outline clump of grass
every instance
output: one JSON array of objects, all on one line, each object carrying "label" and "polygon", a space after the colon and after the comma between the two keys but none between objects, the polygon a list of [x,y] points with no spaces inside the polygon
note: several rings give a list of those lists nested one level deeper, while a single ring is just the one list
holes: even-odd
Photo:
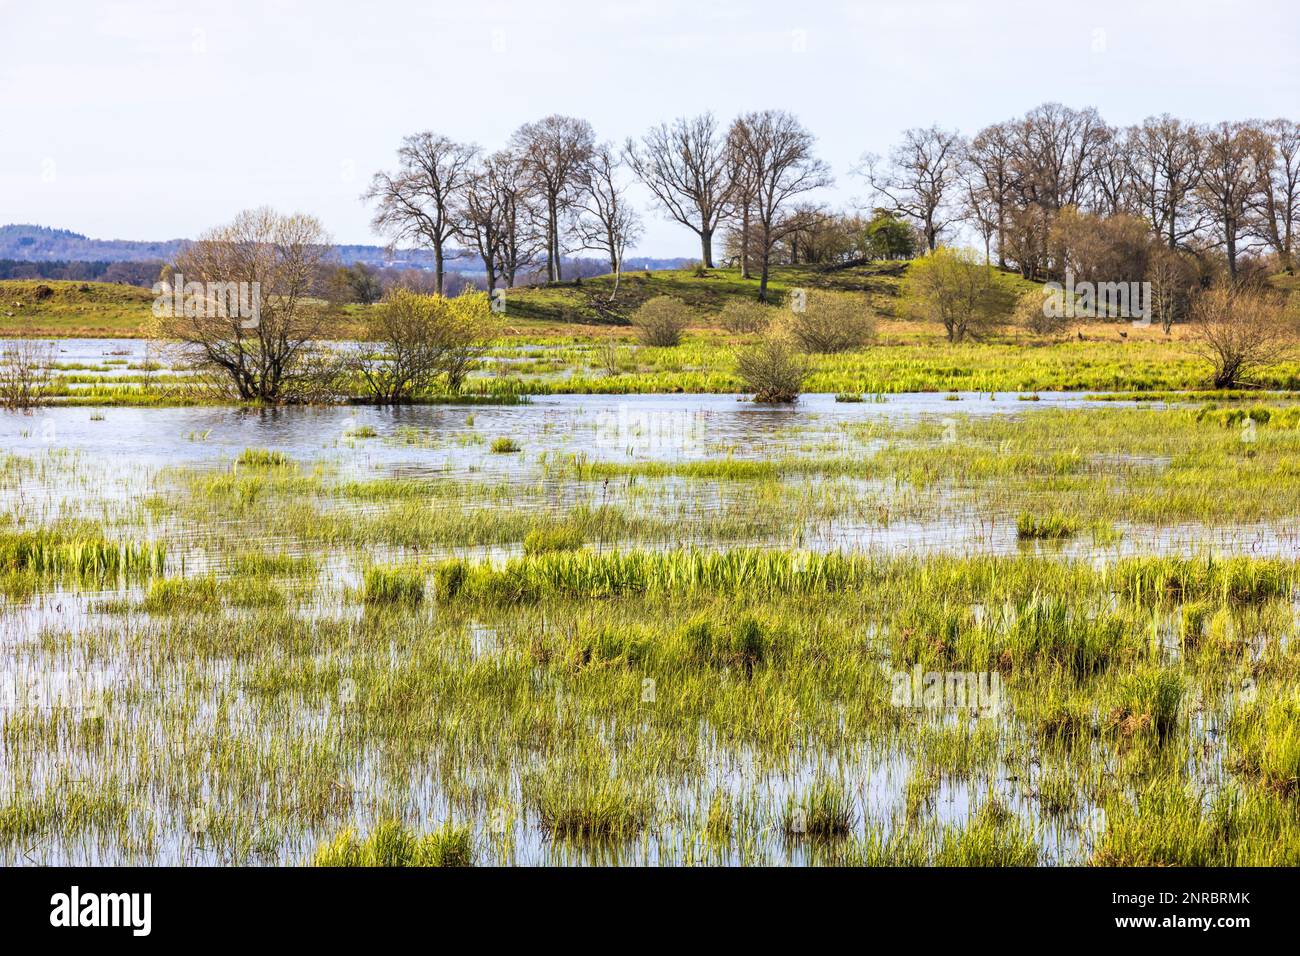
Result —
[{"label": "clump of grass", "polygon": [[1017,519],[1017,538],[1028,540],[1039,539],[1060,539],[1072,537],[1078,533],[1080,525],[1079,519],[1055,511],[1045,515],[1035,515],[1029,512],[1021,512]]},{"label": "clump of grass", "polygon": [[813,784],[800,794],[788,796],[783,816],[783,828],[787,837],[798,839],[805,838],[822,839],[843,838],[851,832],[857,817],[851,794],[840,784],[826,778]]},{"label": "clump of grass", "polygon": [[377,824],[365,838],[359,838],[352,828],[345,829],[334,838],[317,849],[311,861],[313,866],[324,867],[470,867],[475,862],[471,827],[448,821],[435,831],[422,835],[412,833],[396,820],[386,820]]},{"label": "clump of grass", "polygon": [[493,453],[516,453],[521,451],[521,447],[518,442],[511,438],[502,436],[496,438],[491,442],[490,449]]},{"label": "clump of grass", "polygon": [[910,821],[918,819],[933,800],[940,781],[937,770],[917,768],[909,777],[904,793],[904,806],[906,818]]},{"label": "clump of grass", "polygon": [[455,559],[442,562],[435,567],[434,574],[435,592],[438,600],[447,601],[456,597],[468,577],[469,567],[466,561]]},{"label": "clump of grass", "polygon": [[155,614],[216,613],[221,610],[220,588],[215,578],[209,576],[196,578],[172,578],[153,581],[143,600],[142,606],[145,611]]},{"label": "clump of grass", "polygon": [[1214,598],[1224,601],[1253,602],[1290,595],[1296,578],[1296,566],[1291,562],[1275,559],[1240,557],[1216,558],[1186,558],[1178,556],[1144,556],[1123,559],[1114,566],[1114,577],[1122,593],[1134,601],[1152,603],[1171,598],[1187,601]]},{"label": "clump of grass", "polygon": [[584,841],[621,840],[633,837],[642,830],[648,820],[648,808],[643,798],[636,794],[628,784],[618,777],[599,777],[594,774],[580,774],[576,777],[566,774],[549,773],[529,781],[527,787],[528,796],[544,831],[559,839]]},{"label": "clump of grass", "polygon": [[1118,690],[1119,698],[1117,704],[1108,714],[1105,724],[1106,728],[1126,738],[1152,734],[1160,741],[1164,741],[1176,727],[1184,686],[1181,676],[1174,670],[1146,667],[1124,676]]},{"label": "clump of grass", "polygon": [[373,566],[365,570],[363,578],[363,599],[366,604],[375,605],[398,605],[413,606],[418,604],[424,599],[425,575],[421,570],[402,567],[389,567]]},{"label": "clump of grass", "polygon": [[228,567],[230,572],[235,575],[258,577],[273,575],[306,575],[315,573],[318,569],[318,562],[313,556],[305,555],[275,554],[257,551],[238,553],[231,558]]},{"label": "clump of grass", "polygon": [[1041,806],[1044,811],[1051,814],[1059,814],[1072,812],[1077,808],[1079,801],[1079,784],[1075,776],[1069,772],[1060,770],[1045,770],[1040,773],[1037,783],[1037,794]]},{"label": "clump of grass", "polygon": [[699,618],[689,623],[682,631],[679,639],[689,656],[702,663],[717,667],[740,667],[750,676],[754,668],[764,660],[769,650],[770,639],[762,624],[752,616],[746,615],[730,627],[721,626],[706,618]]},{"label": "clump of grass", "polygon": [[573,527],[561,525],[562,526],[537,528],[527,534],[523,542],[523,550],[526,555],[534,555],[557,551],[575,551],[581,549],[584,543],[581,533]]},{"label": "clump of grass", "polygon": [[960,829],[950,828],[945,831],[934,856],[934,864],[940,866],[984,867],[1033,866],[1038,862],[1039,850],[1033,834],[1015,814],[1011,812],[1000,799],[988,797],[966,826]]},{"label": "clump of grass", "polygon": [[1238,753],[1234,765],[1237,771],[1250,778],[1259,780],[1272,791],[1287,797],[1300,793],[1300,697],[1290,696],[1281,698],[1259,699],[1242,707],[1234,714],[1229,726],[1229,741]]},{"label": "clump of grass", "polygon": [[850,845],[845,855],[849,863],[868,866],[948,866],[981,867],[1032,866],[1038,862],[1039,852],[1034,836],[1027,826],[998,799],[989,797],[974,815],[962,827],[947,827],[940,831],[931,829],[897,828],[888,836],[870,829],[865,838]]},{"label": "clump of grass", "polygon": [[281,451],[262,448],[246,448],[236,459],[236,465],[251,468],[262,468],[283,467],[292,463],[288,455]]},{"label": "clump of grass", "polygon": [[112,541],[99,534],[74,529],[66,533],[56,528],[33,531],[7,532],[0,531],[0,570],[30,573],[41,576],[63,575],[100,580],[112,578],[140,578],[162,573],[165,565],[166,547],[162,542]]},{"label": "clump of grass", "polygon": [[704,831],[709,840],[718,844],[726,844],[731,840],[736,822],[736,812],[730,794],[724,792],[716,795],[710,803],[704,827]]}]

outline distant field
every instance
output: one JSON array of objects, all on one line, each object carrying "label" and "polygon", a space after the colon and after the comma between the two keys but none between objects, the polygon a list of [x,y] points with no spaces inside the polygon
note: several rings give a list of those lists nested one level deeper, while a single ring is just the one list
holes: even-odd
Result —
[{"label": "distant field", "polygon": [[[729,300],[757,296],[757,280],[742,280],[737,270],[715,269],[700,277],[687,270],[624,274],[612,312],[606,305],[614,281],[608,276],[557,285],[507,290],[505,313],[498,317],[501,336],[487,364],[471,378],[471,385],[486,394],[565,392],[583,393],[734,392],[744,389],[734,372],[734,351],[753,337],[730,334],[720,327],[716,315]],[[1060,334],[1043,337],[1009,325],[972,342],[950,346],[937,324],[914,321],[898,315],[898,295],[906,264],[887,262],[848,269],[778,267],[769,284],[774,301],[780,302],[792,288],[822,288],[863,294],[877,318],[877,337],[872,347],[836,355],[815,356],[807,391],[852,394],[921,391],[1032,391],[1149,392],[1194,390],[1207,387],[1205,363],[1196,353],[1187,328],[1179,325],[1168,337],[1157,327],[1137,327],[1127,322],[1078,323]],[[48,281],[0,281],[0,335],[64,337],[146,337],[153,296],[149,290],[110,284]],[[638,344],[625,316],[654,295],[673,295],[690,305],[698,316],[680,346],[652,349]],[[338,314],[327,334],[334,339],[358,338],[368,306],[351,305]],[[1288,362],[1271,370],[1256,384],[1287,390],[1300,389],[1300,363]],[[95,395],[97,400],[153,404],[172,401],[161,394]],[[594,346],[610,339],[619,341],[616,372]],[[1015,274],[1003,274],[999,280],[1016,292],[1035,287]],[[1295,286],[1294,277],[1277,277],[1279,287]]]},{"label": "distant field", "polygon": [[150,317],[154,297],[150,290],[132,286],[104,283],[46,280],[0,280],[0,336],[86,337],[141,337],[145,335],[144,325]]},{"label": "distant field", "polygon": [[[140,337],[144,335],[154,295],[149,290],[113,284],[48,280],[0,280],[0,334],[75,337]],[[612,275],[549,286],[508,289],[503,332],[508,336],[600,335],[595,326],[619,324],[600,314],[613,286]],[[624,273],[612,306],[624,316],[653,295],[670,295],[701,311],[702,318],[717,312],[730,300],[757,296],[758,279],[740,279],[739,270],[715,269],[700,277],[687,270]],[[866,293],[873,306],[888,316],[906,267],[904,263],[886,262],[863,267],[830,270],[811,267],[783,267],[776,269],[769,283],[770,297],[779,303],[792,288],[819,288]],[[337,330],[344,337],[357,332],[355,320],[364,314],[366,306],[349,306]],[[1030,288],[1031,284],[1009,274],[1002,278],[1010,286]]]}]

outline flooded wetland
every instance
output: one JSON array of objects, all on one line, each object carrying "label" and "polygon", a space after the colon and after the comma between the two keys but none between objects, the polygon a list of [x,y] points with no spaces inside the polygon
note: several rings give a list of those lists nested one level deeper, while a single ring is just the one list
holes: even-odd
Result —
[{"label": "flooded wetland", "polygon": [[1221,405],[1003,393],[893,394],[855,403],[815,394],[778,410],[726,395],[541,395],[513,404],[248,408],[57,405],[0,418],[0,863],[22,864],[585,863],[654,864],[1292,864],[1300,862],[1297,539],[1300,529],[1300,408],[1281,398]]}]

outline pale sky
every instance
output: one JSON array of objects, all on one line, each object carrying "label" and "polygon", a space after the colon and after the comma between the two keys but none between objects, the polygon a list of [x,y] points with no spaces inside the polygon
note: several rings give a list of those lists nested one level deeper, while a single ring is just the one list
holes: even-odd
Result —
[{"label": "pale sky", "polygon": [[[72,229],[95,238],[160,239],[190,237],[259,204],[317,215],[339,243],[379,243],[360,195],[374,170],[391,165],[402,136],[428,128],[494,150],[522,123],[556,111],[587,118],[600,138],[619,142],[673,116],[711,110],[724,120],[750,109],[782,108],[800,115],[838,179],[823,199],[844,207],[867,192],[849,172],[864,151],[886,152],[904,128],[938,123],[968,133],[1049,100],[1097,107],[1108,122],[1122,126],[1165,111],[1198,121],[1300,115],[1300,18],[1294,0],[1146,2],[801,2],[422,2],[360,0],[88,3],[81,0],[0,0],[0,223],[27,222]],[[650,209],[642,193],[645,234],[636,254],[686,257],[698,253],[693,234]]]}]

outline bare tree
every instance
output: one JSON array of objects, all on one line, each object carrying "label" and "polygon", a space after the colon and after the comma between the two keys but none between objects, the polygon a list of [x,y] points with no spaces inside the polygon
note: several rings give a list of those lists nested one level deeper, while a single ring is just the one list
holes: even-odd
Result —
[{"label": "bare tree", "polygon": [[1099,149],[1110,135],[1108,129],[1095,109],[1074,110],[1057,103],[1046,103],[1030,111],[1015,127],[1015,180],[1022,204],[1035,203],[1054,213],[1067,205],[1082,206],[1088,197]]},{"label": "bare tree", "polygon": [[[265,207],[240,213],[229,225],[213,229],[183,250],[177,258],[177,282],[184,277],[185,309],[161,309],[159,332],[163,337],[173,339],[198,369],[215,372],[227,379],[241,399],[276,403],[310,383],[322,370],[312,345],[319,338],[326,309],[310,297],[317,269],[331,247],[331,241],[318,219],[300,214],[285,216]],[[233,282],[257,307],[251,319],[244,310],[231,309],[220,293],[213,297],[212,288],[230,287]]]},{"label": "bare tree", "polygon": [[442,135],[427,131],[405,138],[398,152],[399,168],[393,173],[377,172],[364,198],[379,203],[373,222],[375,230],[391,237],[394,243],[407,241],[433,250],[435,262],[435,282],[438,293],[443,293],[445,255],[447,244],[460,233],[460,218],[455,214],[462,192],[472,179],[477,147],[456,142]]},{"label": "bare tree", "polygon": [[651,129],[638,144],[629,138],[625,146],[625,153],[634,172],[663,206],[671,218],[695,232],[701,243],[702,264],[709,269],[714,266],[712,244],[714,233],[727,213],[735,183],[730,174],[726,138],[712,114],[706,113],[693,118],[677,118],[671,125],[663,124]]},{"label": "bare tree", "polygon": [[1288,321],[1283,300],[1273,293],[1239,289],[1224,284],[1201,294],[1193,305],[1193,319],[1196,323],[1196,348],[1212,366],[1213,387],[1227,389],[1251,383],[1248,377],[1283,360],[1292,352],[1295,339],[1294,321]]},{"label": "bare tree", "polygon": [[761,271],[758,300],[766,302],[772,249],[788,230],[797,226],[786,214],[790,203],[804,193],[830,185],[832,181],[828,166],[812,154],[814,138],[793,115],[776,109],[745,114],[734,122],[729,134],[731,145],[746,181],[751,184],[754,223],[757,228]]},{"label": "bare tree", "polygon": [[484,265],[487,288],[489,292],[495,289],[500,270],[501,235],[504,230],[503,214],[497,180],[497,170],[490,160],[477,166],[463,193],[463,207],[460,217],[462,222],[461,237],[472,245]]},{"label": "bare tree", "polygon": [[752,225],[756,188],[754,173],[744,154],[742,137],[736,135],[736,127],[734,123],[727,138],[727,155],[728,177],[731,184],[730,201],[730,217],[734,227],[728,237],[728,255],[738,259],[742,279],[752,279],[751,265],[756,258]]},{"label": "bare tree", "polygon": [[1196,215],[1193,192],[1200,178],[1203,161],[1203,145],[1198,130],[1192,125],[1165,114],[1159,117],[1148,117],[1141,125],[1129,128],[1125,137],[1125,149],[1130,167],[1134,206],[1150,223],[1154,231],[1171,250],[1177,248],[1201,228],[1202,220]]},{"label": "bare tree", "polygon": [[1203,132],[1205,148],[1203,169],[1196,191],[1200,205],[1216,233],[1216,244],[1223,246],[1230,276],[1235,280],[1238,270],[1239,244],[1245,234],[1250,209],[1257,205],[1262,180],[1270,167],[1272,147],[1264,133],[1256,124],[1245,122],[1223,122]]},{"label": "bare tree", "polygon": [[1253,233],[1266,242],[1276,252],[1282,271],[1293,273],[1295,268],[1295,233],[1300,227],[1300,123],[1289,119],[1276,119],[1263,124],[1263,131],[1271,140],[1272,163],[1259,180],[1260,188],[1255,200],[1251,226]]},{"label": "bare tree", "polygon": [[934,126],[926,129],[911,129],[904,132],[904,142],[891,151],[888,165],[882,165],[880,158],[869,154],[863,158],[861,169],[875,191],[886,199],[885,206],[896,214],[915,220],[922,230],[928,249],[933,251],[943,230],[961,216],[953,201],[959,179],[959,169],[966,144],[956,131],[946,131]]},{"label": "bare tree", "polygon": [[1094,149],[1093,163],[1091,208],[1103,216],[1112,217],[1128,213],[1134,209],[1136,193],[1133,168],[1128,155],[1127,144],[1119,130],[1107,127]]},{"label": "bare tree", "polygon": [[615,279],[610,296],[610,302],[617,296],[622,263],[627,247],[639,238],[642,226],[636,211],[627,201],[625,188],[617,179],[621,163],[615,148],[609,144],[602,144],[594,149],[584,171],[579,190],[577,227],[585,248],[599,250],[607,256]]},{"label": "bare tree", "polygon": [[1198,275],[1188,252],[1172,249],[1161,243],[1153,246],[1148,257],[1145,279],[1149,284],[1149,299],[1148,306],[1151,318],[1158,322],[1165,334],[1169,334],[1173,325],[1184,320],[1187,316],[1198,282]]},{"label": "bare tree", "polygon": [[584,169],[594,149],[594,133],[588,121],[560,115],[550,115],[536,122],[523,125],[512,136],[511,145],[544,207],[547,274],[550,281],[562,280],[561,258],[563,254],[561,228],[562,215],[572,202]]},{"label": "bare tree", "polygon": [[985,128],[973,138],[965,152],[961,169],[966,192],[965,201],[967,214],[975,220],[985,239],[987,259],[990,239],[995,239],[998,252],[998,264],[1005,269],[1007,264],[1005,253],[1007,218],[1014,194],[1014,153],[1013,132],[1009,123],[1001,123]]},{"label": "bare tree", "polygon": [[47,396],[54,381],[55,356],[52,344],[29,339],[7,340],[0,349],[0,407],[13,410],[26,410],[40,404]]}]

